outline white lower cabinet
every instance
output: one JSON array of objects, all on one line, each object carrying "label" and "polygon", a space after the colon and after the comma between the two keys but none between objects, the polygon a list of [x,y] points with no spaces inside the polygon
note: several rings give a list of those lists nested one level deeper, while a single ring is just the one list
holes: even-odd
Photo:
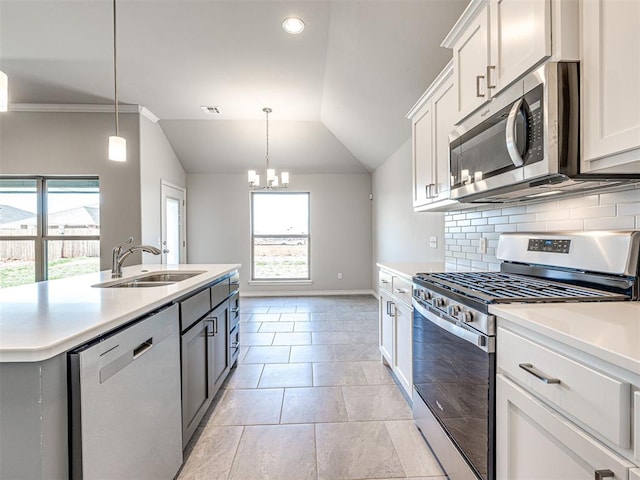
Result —
[{"label": "white lower cabinet", "polygon": [[411,303],[412,282],[407,278],[401,277],[393,273],[379,270],[379,278],[384,279],[388,282],[380,285],[379,294],[379,346],[383,361],[391,368],[400,384],[408,396],[412,396],[412,344],[413,322],[413,311]]},{"label": "white lower cabinet", "polygon": [[496,419],[497,431],[497,478],[506,480],[513,479],[523,480],[532,479],[558,480],[617,479],[621,480],[629,478],[630,469],[636,467],[604,446],[500,373],[497,377],[497,415]]},{"label": "white lower cabinet", "polygon": [[380,297],[379,306],[380,310],[379,315],[379,343],[380,351],[385,361],[389,366],[393,366],[394,340],[394,329],[395,319],[394,310],[395,306],[390,295],[383,291],[380,291]]},{"label": "white lower cabinet", "polygon": [[413,318],[413,310],[397,301],[395,310],[396,314],[395,323],[396,342],[395,357],[393,365],[393,369],[402,386],[407,394],[411,396],[412,388],[412,340]]}]

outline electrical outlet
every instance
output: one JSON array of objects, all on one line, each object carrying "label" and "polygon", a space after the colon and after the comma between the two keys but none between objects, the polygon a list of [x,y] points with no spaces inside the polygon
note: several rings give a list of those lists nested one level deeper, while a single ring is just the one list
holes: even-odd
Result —
[{"label": "electrical outlet", "polygon": [[429,239],[429,244],[430,248],[437,248],[437,236],[430,236]]},{"label": "electrical outlet", "polygon": [[488,253],[487,252],[487,238],[481,237],[479,240],[479,253],[484,254]]},{"label": "electrical outlet", "polygon": [[338,280],[342,280],[343,279],[343,275],[341,272],[337,274],[337,276]]}]

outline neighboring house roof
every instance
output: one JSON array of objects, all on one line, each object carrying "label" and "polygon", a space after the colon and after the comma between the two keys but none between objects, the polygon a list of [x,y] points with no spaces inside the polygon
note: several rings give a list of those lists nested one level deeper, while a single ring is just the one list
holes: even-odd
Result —
[{"label": "neighboring house roof", "polygon": [[[99,207],[95,206],[84,206],[63,211],[53,213],[49,215],[48,222],[50,227],[62,226],[69,227],[95,227],[99,226]],[[35,214],[11,207],[0,205],[0,224],[4,228],[16,228],[23,225],[31,226],[35,226],[37,222],[37,216]],[[3,213],[4,207],[8,207],[6,215],[7,220],[5,220],[5,213]],[[12,218],[10,209],[14,210],[19,213],[14,213]],[[23,212],[21,216],[19,212]]]},{"label": "neighboring house roof", "polygon": [[35,216],[35,214],[18,208],[13,207],[9,205],[4,205],[0,204],[0,225],[17,222]]}]

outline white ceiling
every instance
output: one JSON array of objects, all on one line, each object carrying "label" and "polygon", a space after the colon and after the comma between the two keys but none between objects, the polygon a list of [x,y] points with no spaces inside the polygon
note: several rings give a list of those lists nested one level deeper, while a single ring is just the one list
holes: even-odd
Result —
[{"label": "white ceiling", "polygon": [[[404,115],[451,57],[452,53],[438,46],[469,0],[257,1],[229,0],[118,0],[118,84],[120,102],[143,105],[160,118],[160,124],[188,173],[234,173],[261,166],[265,151],[264,105],[274,109],[270,117],[270,155],[273,166],[301,173],[352,173],[375,169],[410,137],[410,124]],[[9,75],[11,103],[78,103],[107,104],[113,101],[112,42],[112,3],[108,0],[0,0],[0,68]],[[303,18],[307,28],[297,37],[284,33],[280,25],[288,15]],[[223,113],[215,117],[204,115],[199,105],[217,105]]]}]

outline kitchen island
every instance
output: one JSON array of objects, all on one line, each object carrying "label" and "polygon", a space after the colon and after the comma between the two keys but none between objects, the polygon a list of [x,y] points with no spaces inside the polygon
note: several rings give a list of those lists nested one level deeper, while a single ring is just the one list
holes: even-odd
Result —
[{"label": "kitchen island", "polygon": [[101,288],[94,285],[111,282],[109,271],[0,290],[0,478],[69,478],[67,376],[67,351],[119,328],[159,308],[172,303],[239,269],[239,264],[193,264],[189,265],[141,265],[124,268],[123,279],[135,278],[146,273],[166,271],[202,272],[192,277],[172,284],[145,288]]}]

